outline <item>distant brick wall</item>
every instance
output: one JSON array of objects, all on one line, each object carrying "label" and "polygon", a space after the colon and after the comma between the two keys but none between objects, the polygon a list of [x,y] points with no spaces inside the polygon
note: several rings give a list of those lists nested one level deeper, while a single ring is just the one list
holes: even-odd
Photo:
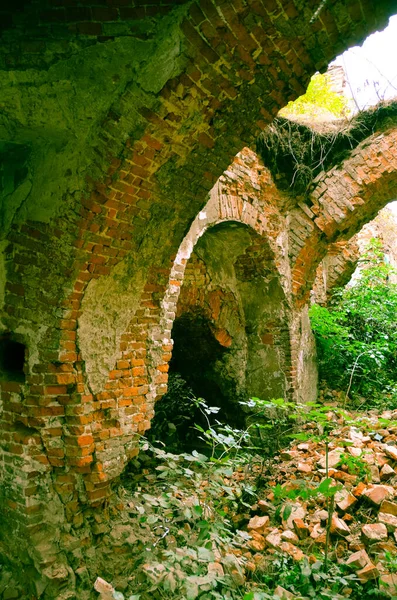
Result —
[{"label": "distant brick wall", "polygon": [[350,240],[346,241],[337,242],[328,246],[327,253],[325,257],[318,266],[316,272],[316,277],[313,286],[312,300],[319,304],[324,305],[328,303],[331,292],[337,287],[341,287],[347,284],[356,267],[357,261],[360,255],[360,251],[357,242],[357,236],[353,236]]},{"label": "distant brick wall", "polygon": [[[395,242],[397,235],[397,225],[394,214],[387,208],[379,212],[375,219],[365,225],[358,233],[348,240],[344,240],[328,245],[326,256],[317,267],[316,276],[313,288],[313,299],[320,304],[326,304],[335,288],[342,287],[348,283],[359,264],[359,259],[366,250],[372,238],[377,239],[381,244],[388,261],[393,267],[397,267],[397,256],[395,246]],[[391,281],[395,281],[395,276],[391,275]]]}]

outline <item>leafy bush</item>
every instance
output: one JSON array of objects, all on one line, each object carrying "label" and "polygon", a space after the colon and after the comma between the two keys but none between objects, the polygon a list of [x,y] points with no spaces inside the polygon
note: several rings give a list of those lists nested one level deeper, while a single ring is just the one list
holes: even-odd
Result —
[{"label": "leafy bush", "polygon": [[361,261],[363,266],[360,276],[354,285],[336,291],[328,308],[314,304],[309,311],[313,331],[317,342],[320,374],[330,387],[346,391],[346,395],[362,396],[376,403],[382,393],[383,407],[388,397],[390,406],[396,406],[397,400],[397,285],[390,281],[395,272],[391,266],[383,262],[383,255],[380,243],[373,239]]},{"label": "leafy bush", "polygon": [[166,444],[167,448],[171,451],[177,452],[185,449],[192,444],[197,445],[197,432],[194,427],[195,423],[202,422],[201,415],[196,398],[188,384],[179,373],[170,373],[168,383],[168,389],[167,394],[160,399],[156,405],[156,412],[148,436],[149,440],[153,442],[158,440]]}]

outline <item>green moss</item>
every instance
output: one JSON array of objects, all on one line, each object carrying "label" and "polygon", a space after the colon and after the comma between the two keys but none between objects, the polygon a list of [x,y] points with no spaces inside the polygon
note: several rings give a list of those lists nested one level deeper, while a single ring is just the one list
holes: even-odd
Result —
[{"label": "green moss", "polygon": [[[27,160],[6,160],[0,178],[0,188],[7,186],[6,194],[2,193],[3,203],[1,229],[5,233],[11,221],[22,222],[28,219],[47,223],[55,216],[73,211],[75,204],[87,189],[86,175],[101,181],[108,168],[110,158],[123,156],[126,140],[140,139],[147,124],[139,112],[141,106],[155,111],[156,96],[168,80],[182,72],[186,59],[182,45],[183,35],[179,25],[188,7],[176,7],[166,18],[148,19],[146,28],[141,24],[136,33],[131,24],[123,23],[124,32],[119,32],[118,37],[105,43],[94,43],[69,53],[60,60],[55,52],[49,67],[1,72],[0,87],[4,110],[0,116],[0,139],[16,141],[15,148],[29,148],[29,163],[25,171],[16,173],[16,164],[20,170]],[[115,116],[114,121],[109,120],[109,113]]]}]

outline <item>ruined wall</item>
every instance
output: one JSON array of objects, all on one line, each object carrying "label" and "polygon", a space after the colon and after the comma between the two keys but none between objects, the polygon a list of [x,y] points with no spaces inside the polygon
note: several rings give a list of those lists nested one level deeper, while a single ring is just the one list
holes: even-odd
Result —
[{"label": "ruined wall", "polygon": [[[317,268],[311,299],[320,304],[327,304],[332,291],[336,288],[345,286],[351,278],[359,276],[360,264],[360,259],[365,252],[372,238],[380,241],[387,261],[395,268],[397,267],[397,258],[395,241],[397,236],[397,223],[394,215],[387,206],[371,221],[365,225],[358,233],[348,240],[339,241],[328,246],[326,255]],[[394,281],[396,276],[392,275],[390,280]]]},{"label": "ruined wall", "polygon": [[[285,378],[290,366],[284,354],[289,357],[289,340],[287,306],[268,248],[264,248],[246,227],[240,227],[234,221],[210,229],[200,239],[187,265],[177,307],[176,321],[172,331],[174,359],[181,341],[174,331],[179,322],[189,320],[194,323],[197,319],[203,319],[209,324],[214,338],[225,350],[217,362],[211,366],[211,386],[220,389],[222,398],[230,400],[230,413],[234,413],[233,402],[254,396],[264,398],[285,397],[291,391]],[[203,365],[196,364],[198,375],[207,379],[203,372]],[[203,391],[200,395],[208,398]],[[210,398],[215,400],[216,394]]]},{"label": "ruined wall", "polygon": [[[209,192],[224,171],[231,193],[218,194],[221,220],[238,220],[267,240],[288,311],[294,311],[294,326],[288,327],[291,351],[285,375],[291,388],[297,389],[299,365],[306,364],[299,347],[302,337],[306,294],[319,258],[337,232],[321,207],[329,201],[323,194],[317,213],[295,205],[278,191],[255,158],[229,176],[227,170],[237,152],[254,141],[257,134],[288,101],[303,92],[313,71],[323,68],[339,52],[386,22],[394,3],[384,0],[371,7],[361,2],[331,2],[313,19],[317,6],[309,2],[210,1],[157,3],[91,2],[37,0],[19,3],[14,15],[7,8],[0,48],[2,113],[0,118],[1,196],[0,325],[3,349],[14,343],[25,345],[24,363],[17,378],[6,368],[2,382],[0,455],[1,491],[1,553],[25,566],[31,586],[47,598],[62,597],[60,590],[75,586],[70,565],[78,566],[77,547],[88,545],[95,534],[97,506],[105,507],[112,483],[136,451],[136,435],[148,429],[155,403],[165,392],[172,347],[171,332],[184,265],[193,248],[180,247],[192,223],[208,219],[200,217]],[[349,235],[368,216],[352,198],[357,210],[340,230]],[[377,195],[369,212],[382,201]],[[363,177],[363,191],[372,183]],[[336,181],[339,173],[328,174]]]},{"label": "ruined wall", "polygon": [[346,241],[342,241],[332,244],[328,247],[327,254],[317,267],[315,279],[311,296],[312,301],[323,305],[327,304],[332,290],[338,287],[342,287],[347,284],[353,274],[360,256],[360,249],[357,242],[357,238],[359,234]]}]

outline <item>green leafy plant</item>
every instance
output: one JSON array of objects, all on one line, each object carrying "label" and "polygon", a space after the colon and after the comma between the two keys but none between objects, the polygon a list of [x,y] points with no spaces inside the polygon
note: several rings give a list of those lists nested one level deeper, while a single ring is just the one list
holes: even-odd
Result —
[{"label": "green leafy plant", "polygon": [[387,571],[391,573],[397,573],[397,555],[394,553],[389,552],[391,551],[385,551],[383,559],[383,564]]},{"label": "green leafy plant", "polygon": [[390,282],[395,269],[383,262],[383,254],[380,243],[376,240],[372,240],[361,261],[363,267],[360,276],[354,285],[336,291],[328,308],[314,305],[310,309],[310,315],[313,332],[316,337],[321,377],[334,389],[345,390],[347,398],[363,396],[376,405],[381,397],[383,407],[386,399],[390,407],[397,406],[397,285]]},{"label": "green leafy plant", "polygon": [[298,598],[313,598],[325,600],[333,600],[347,598],[343,593],[348,587],[351,591],[359,589],[358,581],[356,576],[349,573],[344,565],[332,564],[326,574],[324,571],[321,561],[317,561],[311,564],[305,559],[299,562],[294,561],[289,557],[281,555],[277,555],[272,559],[272,563],[268,568],[263,577],[264,581],[269,582],[273,579],[277,581],[279,585],[291,592]]},{"label": "green leafy plant", "polygon": [[349,454],[345,453],[341,455],[340,460],[337,466],[341,467],[345,466],[350,474],[357,476],[357,482],[362,481],[370,481],[371,477],[371,471],[368,463],[360,457],[356,457]]}]

